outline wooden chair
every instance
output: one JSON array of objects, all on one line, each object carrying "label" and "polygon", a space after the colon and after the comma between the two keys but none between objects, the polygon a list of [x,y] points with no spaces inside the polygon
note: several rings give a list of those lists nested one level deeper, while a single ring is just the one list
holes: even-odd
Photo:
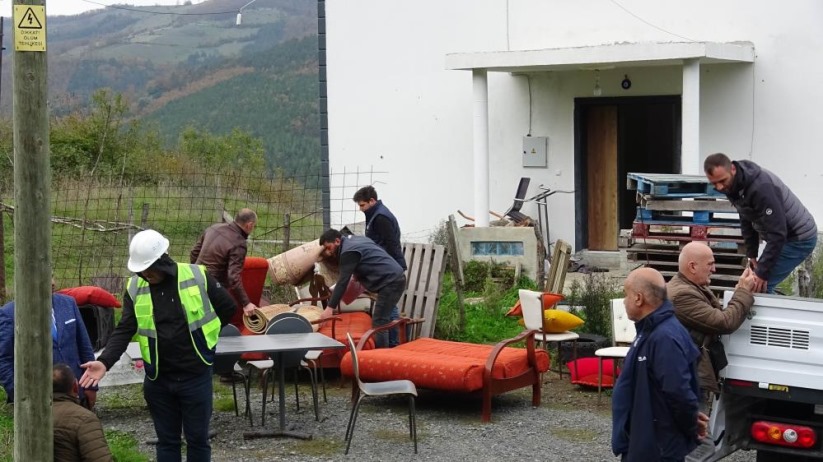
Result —
[{"label": "wooden chair", "polygon": [[624,307],[623,299],[611,299],[612,319],[613,346],[599,349],[594,352],[598,359],[598,403],[601,399],[603,368],[603,361],[608,358],[613,359],[615,363],[614,370],[616,382],[617,367],[616,363],[620,360],[625,358],[629,349],[629,345],[633,342],[636,335],[635,327],[633,321],[629,320]]},{"label": "wooden chair", "polygon": [[[524,325],[527,330],[535,330],[535,342],[543,343],[544,348],[548,354],[550,343],[557,343],[558,358],[560,358],[562,342],[573,342],[573,361],[577,360],[577,341],[579,338],[579,334],[569,331],[558,333],[548,333],[543,331],[544,325],[543,321],[544,317],[543,313],[544,309],[543,297],[545,293],[529,290],[519,289],[519,297],[523,314]],[[563,375],[563,365],[560,364],[558,370],[561,380]]]}]

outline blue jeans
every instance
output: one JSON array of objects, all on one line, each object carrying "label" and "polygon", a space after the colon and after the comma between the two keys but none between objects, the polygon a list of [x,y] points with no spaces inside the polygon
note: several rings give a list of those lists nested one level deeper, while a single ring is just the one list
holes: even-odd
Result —
[{"label": "blue jeans", "polygon": [[143,390],[153,421],[158,440],[156,451],[158,462],[178,462],[182,460],[181,449],[181,428],[186,440],[187,450],[187,461],[192,462],[211,461],[211,449],[209,439],[209,424],[212,413],[213,393],[212,372],[210,368],[207,373],[184,381],[167,380],[161,376],[153,381],[145,378]]},{"label": "blue jeans", "polygon": [[[389,324],[393,309],[397,309],[397,304],[401,297],[405,289],[405,276],[401,276],[400,278],[390,283],[378,291],[377,300],[374,307],[372,323],[372,328]],[[375,344],[376,348],[384,348],[389,346],[389,332],[382,331],[375,334]]]},{"label": "blue jeans", "polygon": [[810,239],[801,241],[787,241],[784,245],[782,250],[777,260],[774,265],[770,270],[767,282],[767,293],[773,293],[777,285],[788,277],[796,267],[804,261],[815,249],[817,241],[817,236]]},{"label": "blue jeans", "polygon": [[[396,347],[399,343],[399,335],[398,328],[395,327],[389,330],[389,347]],[[394,306],[391,312],[390,321],[394,321],[400,319],[399,310],[399,306]]]}]

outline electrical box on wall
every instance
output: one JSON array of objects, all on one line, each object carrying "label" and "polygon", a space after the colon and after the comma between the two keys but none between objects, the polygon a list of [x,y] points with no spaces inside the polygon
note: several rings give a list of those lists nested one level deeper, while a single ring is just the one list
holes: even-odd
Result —
[{"label": "electrical box on wall", "polygon": [[538,167],[547,168],[548,137],[538,136],[525,136],[523,139],[523,167]]}]

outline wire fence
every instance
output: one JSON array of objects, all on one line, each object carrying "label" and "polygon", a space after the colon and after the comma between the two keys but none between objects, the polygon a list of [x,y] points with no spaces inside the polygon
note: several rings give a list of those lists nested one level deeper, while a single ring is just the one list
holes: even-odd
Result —
[{"label": "wire fence", "polygon": [[[238,209],[249,207],[258,214],[258,224],[248,243],[248,255],[268,258],[295,246],[318,238],[324,230],[323,191],[311,185],[321,185],[320,174],[315,172],[285,177],[248,173],[175,171],[154,173],[152,177],[132,180],[116,175],[97,175],[86,178],[54,178],[52,185],[51,224],[53,273],[59,287],[98,285],[120,296],[129,273],[126,267],[130,238],[142,229],[155,229],[170,239],[169,254],[177,261],[188,262],[190,250],[202,232],[211,224],[232,220]],[[364,220],[351,198],[358,187],[379,183],[387,173],[355,168],[331,173],[328,196],[335,212],[331,217],[331,226],[340,227]],[[0,240],[6,271],[0,271],[0,303],[12,298],[14,262],[14,194],[11,176],[0,175]]]}]

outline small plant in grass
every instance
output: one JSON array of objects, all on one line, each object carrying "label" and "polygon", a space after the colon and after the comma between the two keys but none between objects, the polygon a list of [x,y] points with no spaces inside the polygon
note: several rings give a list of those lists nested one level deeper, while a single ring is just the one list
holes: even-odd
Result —
[{"label": "small plant in grass", "polygon": [[570,306],[575,307],[575,314],[584,319],[585,323],[575,330],[594,334],[608,338],[612,336],[611,327],[612,323],[611,314],[611,299],[623,297],[623,292],[618,284],[603,273],[593,273],[586,275],[583,283],[578,280],[573,281],[565,298]]},{"label": "small plant in grass", "polygon": [[486,263],[478,261],[468,261],[463,269],[464,279],[464,290],[468,293],[482,293],[486,286],[487,280],[489,276],[489,267]]}]

